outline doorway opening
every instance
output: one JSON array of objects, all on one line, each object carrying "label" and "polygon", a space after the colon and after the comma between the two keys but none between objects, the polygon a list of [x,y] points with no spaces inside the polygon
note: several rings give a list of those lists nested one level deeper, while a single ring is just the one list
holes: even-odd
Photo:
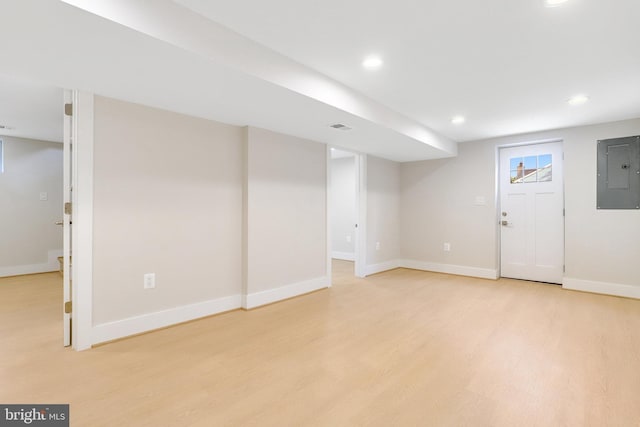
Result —
[{"label": "doorway opening", "polygon": [[63,256],[63,242],[62,219],[64,162],[62,105],[63,89],[54,86],[20,77],[0,75],[0,94],[3,100],[0,112],[3,168],[0,168],[0,210],[2,219],[0,229],[4,244],[0,254],[0,285],[4,309],[0,314],[7,325],[21,325],[20,334],[44,336],[55,333],[56,341],[61,332],[62,270],[60,261]]},{"label": "doorway opening", "polygon": [[554,141],[512,146],[499,147],[499,185],[500,269],[502,277],[561,284],[564,273],[564,198],[562,141]]},{"label": "doorway opening", "polygon": [[362,206],[363,190],[364,155],[336,148],[330,148],[328,163],[329,183],[328,193],[329,197],[328,222],[328,231],[330,246],[329,250],[333,276],[337,278],[344,277],[364,277],[363,267],[365,264],[363,258],[365,218]]}]

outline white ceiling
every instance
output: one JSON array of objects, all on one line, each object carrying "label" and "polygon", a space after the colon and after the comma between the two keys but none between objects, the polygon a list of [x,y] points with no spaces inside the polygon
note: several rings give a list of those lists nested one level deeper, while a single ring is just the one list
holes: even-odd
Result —
[{"label": "white ceiling", "polygon": [[[640,3],[636,0],[570,0],[561,7],[545,8],[541,0],[499,0],[452,2],[405,0],[386,2],[325,0],[321,2],[236,0],[232,2],[200,0],[71,0],[67,1],[22,0],[4,5],[0,37],[7,42],[0,57],[0,125],[7,120],[28,124],[17,116],[16,99],[28,80],[37,82],[43,94],[49,93],[50,117],[60,114],[53,111],[52,94],[60,87],[81,89],[116,98],[237,125],[253,125],[399,161],[455,156],[455,142],[524,132],[640,117],[640,57],[637,53],[637,42],[640,38]],[[386,61],[381,69],[372,73],[359,65],[366,54],[377,53]],[[564,101],[578,93],[588,94],[590,103],[572,108]],[[345,123],[355,129],[347,132],[328,128],[332,123]],[[466,115],[467,123],[457,126],[450,124],[452,115]],[[48,104],[29,102],[31,106]]]},{"label": "white ceiling", "polygon": [[0,75],[0,124],[10,128],[0,128],[0,135],[5,135],[57,142],[62,142],[63,124],[62,108],[63,100],[62,89],[40,83],[13,77],[9,77]]},{"label": "white ceiling", "polygon": [[[545,7],[543,0],[478,0],[455,1],[399,0],[391,2],[364,0],[332,0],[314,1],[284,0],[257,1],[253,0],[216,1],[202,0],[175,0],[209,18],[337,80],[457,141],[467,141],[503,135],[640,117],[640,0],[571,0],[559,7]],[[377,72],[368,72],[360,67],[361,60],[371,52],[381,56],[386,64]],[[565,101],[579,92],[590,96],[591,102],[579,108],[571,108]],[[463,115],[468,119],[463,126],[454,126],[449,120],[456,115]]]}]

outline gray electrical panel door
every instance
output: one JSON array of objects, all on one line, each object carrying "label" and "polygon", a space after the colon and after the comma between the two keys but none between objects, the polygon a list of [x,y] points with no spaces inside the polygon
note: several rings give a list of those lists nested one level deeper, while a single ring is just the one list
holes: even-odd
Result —
[{"label": "gray electrical panel door", "polygon": [[597,164],[597,209],[640,209],[640,136],[632,136],[598,141]]}]

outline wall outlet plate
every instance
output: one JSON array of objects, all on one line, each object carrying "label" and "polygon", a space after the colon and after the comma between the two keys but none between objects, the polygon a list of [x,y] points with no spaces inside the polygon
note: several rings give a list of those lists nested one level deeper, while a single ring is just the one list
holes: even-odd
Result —
[{"label": "wall outlet plate", "polygon": [[155,287],[155,273],[148,273],[143,275],[143,283],[144,289],[154,289]]}]

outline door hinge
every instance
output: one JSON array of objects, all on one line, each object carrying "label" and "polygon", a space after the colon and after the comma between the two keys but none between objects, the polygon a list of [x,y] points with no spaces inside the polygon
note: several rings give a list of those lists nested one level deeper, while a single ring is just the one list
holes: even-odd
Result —
[{"label": "door hinge", "polygon": [[68,301],[64,303],[64,312],[65,314],[69,314],[72,313],[72,301]]},{"label": "door hinge", "polygon": [[64,114],[67,116],[72,116],[73,108],[72,104],[71,103],[68,103],[64,104]]},{"label": "door hinge", "polygon": [[566,272],[566,267],[567,266],[563,265],[563,273]]},{"label": "door hinge", "polygon": [[65,202],[64,205],[64,213],[68,215],[71,215],[72,213],[72,203],[70,202]]},{"label": "door hinge", "polygon": [[563,218],[565,215],[565,210],[563,207]]}]

